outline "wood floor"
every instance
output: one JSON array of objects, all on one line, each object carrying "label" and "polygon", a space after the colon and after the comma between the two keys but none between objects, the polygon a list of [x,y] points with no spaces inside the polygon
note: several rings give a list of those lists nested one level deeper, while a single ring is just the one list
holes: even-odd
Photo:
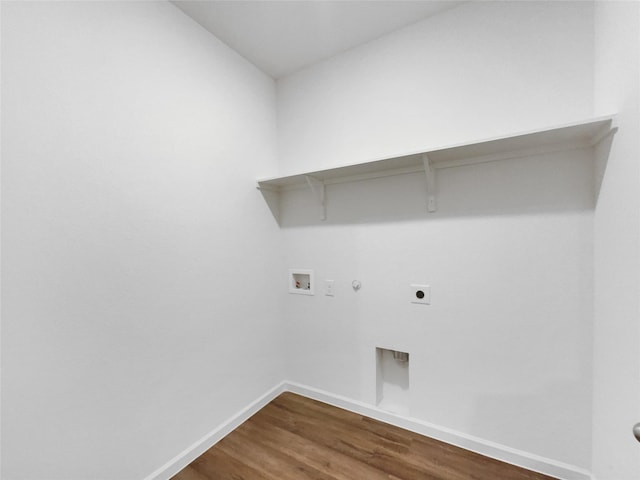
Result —
[{"label": "wood floor", "polygon": [[356,414],[290,393],[283,393],[238,428],[176,475],[173,480],[393,480],[550,480],[550,477],[525,470]]}]

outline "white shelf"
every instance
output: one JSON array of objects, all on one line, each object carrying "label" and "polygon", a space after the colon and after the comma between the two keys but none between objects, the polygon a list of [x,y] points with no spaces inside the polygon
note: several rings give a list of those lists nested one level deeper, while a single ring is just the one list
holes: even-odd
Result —
[{"label": "white shelf", "polygon": [[424,172],[426,176],[425,186],[429,199],[427,207],[429,211],[436,211],[434,169],[489,162],[559,151],[592,147],[616,131],[612,125],[614,116],[605,116],[550,128],[463,144],[436,148],[407,154],[400,156],[334,168],[258,180],[258,186],[269,203],[268,195],[295,188],[308,187],[321,207],[321,219],[326,216],[324,211],[325,185],[419,172]]}]

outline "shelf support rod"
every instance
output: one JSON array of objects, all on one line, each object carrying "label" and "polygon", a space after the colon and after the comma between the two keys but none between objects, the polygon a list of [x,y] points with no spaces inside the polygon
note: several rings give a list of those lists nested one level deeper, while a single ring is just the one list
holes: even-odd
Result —
[{"label": "shelf support rod", "polygon": [[317,200],[319,204],[320,208],[320,219],[324,222],[326,219],[326,206],[325,202],[326,196],[326,188],[324,182],[313,177],[308,175],[304,175],[305,179],[312,193]]},{"label": "shelf support rod", "polygon": [[432,166],[429,157],[425,152],[422,156],[425,174],[426,176],[427,207],[429,212],[435,212],[437,208],[435,193],[435,171]]}]

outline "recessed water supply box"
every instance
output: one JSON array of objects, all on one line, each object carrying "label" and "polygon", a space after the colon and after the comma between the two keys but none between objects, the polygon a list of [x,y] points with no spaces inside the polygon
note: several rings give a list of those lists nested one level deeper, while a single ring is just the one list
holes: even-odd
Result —
[{"label": "recessed water supply box", "polygon": [[314,295],[315,282],[314,277],[314,271],[309,269],[289,269],[289,293],[308,295]]},{"label": "recessed water supply box", "polygon": [[376,347],[376,375],[377,381],[376,388],[377,404],[378,408],[397,414],[405,416],[409,416],[410,393],[409,372],[409,353],[397,350],[388,349]]}]

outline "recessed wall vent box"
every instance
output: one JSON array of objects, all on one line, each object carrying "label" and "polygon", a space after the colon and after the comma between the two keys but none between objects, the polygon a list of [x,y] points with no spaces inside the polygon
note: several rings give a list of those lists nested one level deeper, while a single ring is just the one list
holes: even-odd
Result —
[{"label": "recessed wall vent box", "polygon": [[378,408],[394,413],[407,416],[409,415],[410,394],[409,373],[409,364],[410,356],[408,352],[387,349],[376,347],[377,403]]},{"label": "recessed wall vent box", "polygon": [[305,269],[291,269],[289,272],[289,293],[309,295],[314,295],[315,282],[314,279],[314,274],[313,270]]}]

